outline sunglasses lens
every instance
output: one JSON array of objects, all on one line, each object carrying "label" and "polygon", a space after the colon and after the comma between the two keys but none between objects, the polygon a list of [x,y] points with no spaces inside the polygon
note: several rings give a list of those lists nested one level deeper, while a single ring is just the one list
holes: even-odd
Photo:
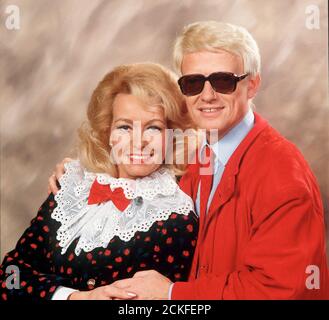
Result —
[{"label": "sunglasses lens", "polygon": [[178,82],[180,86],[181,90],[184,95],[191,96],[199,94],[202,90],[204,85],[205,80],[203,76],[197,75],[191,75],[187,76],[184,76],[180,78]]},{"label": "sunglasses lens", "polygon": [[210,77],[210,79],[209,79],[214,90],[220,93],[226,94],[227,93],[231,93],[235,90],[236,86],[236,80],[233,74],[225,73],[213,73]]}]

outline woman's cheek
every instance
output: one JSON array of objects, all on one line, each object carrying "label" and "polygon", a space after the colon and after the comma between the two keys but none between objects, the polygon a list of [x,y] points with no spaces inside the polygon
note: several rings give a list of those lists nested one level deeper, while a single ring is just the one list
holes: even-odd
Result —
[{"label": "woman's cheek", "polygon": [[157,136],[155,138],[153,143],[157,160],[156,163],[158,164],[162,164],[165,157],[166,145],[166,140],[165,135],[161,133]]},{"label": "woman's cheek", "polygon": [[163,154],[162,160],[164,160],[166,156],[166,152],[168,145],[169,142],[170,144],[169,138],[164,132],[162,135],[162,156]]},{"label": "woman's cheek", "polygon": [[111,136],[110,145],[112,146],[111,150],[112,156],[115,161],[117,164],[124,163],[128,161],[127,156],[130,152],[130,150],[131,136],[129,132],[113,131],[112,135]]}]

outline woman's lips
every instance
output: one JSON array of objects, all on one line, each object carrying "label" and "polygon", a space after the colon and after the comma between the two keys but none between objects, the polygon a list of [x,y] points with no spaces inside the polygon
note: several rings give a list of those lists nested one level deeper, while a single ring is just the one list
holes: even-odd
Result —
[{"label": "woman's lips", "polygon": [[132,164],[139,164],[148,162],[153,158],[154,154],[153,152],[150,154],[130,154],[129,153],[128,158]]}]

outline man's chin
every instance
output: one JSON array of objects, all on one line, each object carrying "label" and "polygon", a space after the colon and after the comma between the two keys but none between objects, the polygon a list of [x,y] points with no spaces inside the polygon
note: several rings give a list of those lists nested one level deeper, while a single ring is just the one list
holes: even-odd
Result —
[{"label": "man's chin", "polygon": [[207,121],[204,123],[200,123],[200,127],[199,125],[198,128],[200,130],[208,131],[206,132],[213,131],[222,131],[223,125],[218,121]]}]

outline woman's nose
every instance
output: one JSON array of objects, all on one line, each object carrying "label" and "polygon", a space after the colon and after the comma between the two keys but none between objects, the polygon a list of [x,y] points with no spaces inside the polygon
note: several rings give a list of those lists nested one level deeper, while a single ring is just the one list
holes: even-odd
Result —
[{"label": "woman's nose", "polygon": [[134,149],[141,150],[149,143],[147,135],[143,134],[142,128],[134,128],[131,143],[131,145]]}]

